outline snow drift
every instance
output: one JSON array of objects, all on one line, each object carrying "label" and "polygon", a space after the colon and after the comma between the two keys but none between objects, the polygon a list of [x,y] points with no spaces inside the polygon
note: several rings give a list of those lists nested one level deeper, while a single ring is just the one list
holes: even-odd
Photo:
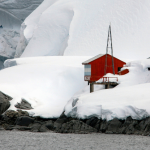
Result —
[{"label": "snow drift", "polygon": [[[129,116],[132,116],[133,119],[142,119],[150,115],[150,111],[149,107],[150,103],[149,99],[150,95],[149,89],[150,87],[150,73],[147,68],[150,67],[150,59],[138,61],[134,61],[127,63],[123,69],[129,69],[129,73],[122,76],[114,75],[119,78],[118,82],[120,83],[117,87],[113,89],[109,89],[105,90],[103,86],[95,85],[95,93],[89,93],[89,87],[84,81],[83,75],[84,71],[81,65],[82,62],[90,57],[71,57],[66,56],[62,57],[58,56],[48,57],[21,58],[9,60],[5,61],[5,65],[6,69],[2,70],[0,74],[0,89],[5,93],[13,97],[13,99],[11,102],[11,109],[16,110],[14,106],[16,103],[21,101],[21,98],[25,98],[31,104],[34,109],[29,111],[30,115],[39,116],[47,118],[55,118],[59,117],[61,113],[65,110],[65,114],[68,116],[80,118],[85,119],[94,116],[105,119],[110,120],[116,117],[120,119],[124,119]],[[105,75],[108,76],[115,76],[110,74]]]},{"label": "snow drift", "polygon": [[46,0],[23,22],[26,27],[24,30],[25,39],[29,42],[24,52],[22,48],[18,49],[18,54],[23,52],[22,57],[53,55],[81,56],[82,55],[94,56],[100,53],[104,53],[106,48],[106,44],[108,27],[111,21],[112,29],[114,51],[114,55],[119,58],[137,59],[146,58],[149,56],[148,50],[150,46],[149,40],[150,12],[149,8],[150,6],[150,1],[148,0],[143,1],[139,0],[100,0],[83,0],[85,1],[77,0]]},{"label": "snow drift", "polygon": [[83,67],[81,64],[81,62],[89,58],[85,57],[55,57],[47,57],[27,58],[7,60],[5,63],[5,67],[9,67],[0,71],[0,90],[7,94],[12,96],[13,98],[10,109],[17,110],[14,106],[17,102],[20,102],[22,98],[26,99],[31,104],[34,109],[28,112],[32,115],[39,116],[47,118],[55,118],[59,117],[63,110],[67,102],[78,90],[82,89],[85,85],[83,78]]},{"label": "snow drift", "polygon": [[[87,94],[81,93],[76,95],[72,98],[71,99],[65,107],[65,114],[68,116],[80,118],[84,119],[88,118],[92,116],[96,116],[96,117],[108,120],[111,120],[116,117],[120,119],[124,119],[129,116],[130,116],[134,119],[142,119],[150,115],[150,99],[149,101],[150,95],[149,89],[150,87],[150,71],[148,71],[148,67],[150,67],[150,59],[146,59],[148,60],[139,61],[135,61],[128,63],[127,64],[124,68],[128,68],[130,72],[126,75],[120,76],[116,75],[115,76],[119,78],[119,83],[120,83],[116,88],[112,89],[102,90]],[[114,76],[114,75],[108,74],[105,76]]]}]

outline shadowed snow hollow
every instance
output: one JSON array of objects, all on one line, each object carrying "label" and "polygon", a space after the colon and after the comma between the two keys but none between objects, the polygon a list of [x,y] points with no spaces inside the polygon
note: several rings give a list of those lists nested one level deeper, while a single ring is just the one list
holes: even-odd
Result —
[{"label": "shadowed snow hollow", "polygon": [[148,50],[150,46],[149,38],[150,32],[149,28],[150,24],[150,1],[148,0],[140,1],[142,0],[93,0],[51,0],[45,0],[24,22],[26,26],[24,31],[24,35],[28,43],[27,47],[22,55],[22,57],[53,55],[67,55],[71,56],[74,55],[78,56],[85,55],[91,56],[96,55],[100,53],[104,53],[106,48],[106,44],[108,27],[111,21],[112,29],[114,51],[114,55],[119,58],[126,58],[130,59],[145,58],[149,57],[149,53]]}]

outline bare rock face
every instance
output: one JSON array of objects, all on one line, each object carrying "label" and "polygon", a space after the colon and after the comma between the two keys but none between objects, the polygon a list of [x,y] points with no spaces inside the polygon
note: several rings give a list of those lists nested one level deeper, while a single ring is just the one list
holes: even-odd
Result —
[{"label": "bare rock face", "polygon": [[18,117],[16,121],[16,125],[25,126],[27,126],[33,123],[34,121],[34,119],[30,117],[26,116],[21,116],[23,117]]},{"label": "bare rock face", "polygon": [[10,125],[14,125],[16,121],[17,118],[23,116],[29,116],[29,113],[25,111],[19,110],[16,111],[12,110],[7,110],[3,115],[3,119],[2,117],[3,122]]},{"label": "bare rock face", "polygon": [[13,99],[9,96],[1,92],[0,93],[0,115],[6,111],[10,106],[10,102],[9,101]]},{"label": "bare rock face", "polygon": [[[96,132],[98,131],[94,128],[90,126],[79,120],[72,120],[69,122],[65,123],[58,127],[58,125],[55,131],[59,133],[78,133],[82,134],[80,133],[84,134],[89,133]],[[54,125],[55,127],[55,124]]]},{"label": "bare rock face", "polygon": [[27,110],[33,109],[30,103],[24,99],[22,99],[21,103],[18,103],[14,106],[17,108]]}]

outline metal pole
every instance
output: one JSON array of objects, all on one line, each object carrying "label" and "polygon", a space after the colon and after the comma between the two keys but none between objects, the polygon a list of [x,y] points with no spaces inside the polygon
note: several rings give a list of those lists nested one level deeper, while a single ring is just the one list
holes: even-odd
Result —
[{"label": "metal pole", "polygon": [[111,28],[111,24],[110,26],[110,33],[111,45],[111,49],[112,61],[113,73],[115,76],[114,64],[113,51],[112,39]]}]

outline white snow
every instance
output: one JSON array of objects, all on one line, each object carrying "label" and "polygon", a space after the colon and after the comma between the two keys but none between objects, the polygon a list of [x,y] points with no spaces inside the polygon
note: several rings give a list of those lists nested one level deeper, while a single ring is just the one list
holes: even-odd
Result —
[{"label": "white snow", "polygon": [[21,98],[25,98],[31,104],[34,109],[28,112],[32,115],[39,116],[47,118],[55,118],[59,117],[63,110],[68,100],[79,90],[83,88],[86,84],[83,79],[84,79],[84,72],[83,68],[85,68],[81,64],[85,59],[89,59],[89,57],[63,57],[56,56],[52,57],[45,57],[27,58],[23,58],[8,60],[5,63],[5,67],[9,67],[0,71],[0,90],[5,93],[13,97],[13,100],[11,101],[11,105],[10,109],[15,110],[17,109],[14,106],[16,103],[21,101]]},{"label": "white snow", "polygon": [[90,57],[60,56],[48,56],[46,57],[37,57],[12,59],[5,61],[5,69],[0,72],[0,89],[5,93],[13,97],[10,109],[17,110],[14,106],[16,103],[21,101],[21,98],[25,98],[31,104],[34,109],[29,111],[30,115],[39,116],[47,118],[55,118],[59,117],[61,113],[65,110],[65,114],[68,116],[80,118],[85,119],[90,117],[95,116],[99,118],[110,120],[116,117],[120,119],[124,119],[130,115],[133,119],[141,119],[146,117],[150,115],[150,99],[149,101],[150,94],[149,90],[150,86],[150,71],[148,71],[148,67],[150,67],[150,59],[145,60],[133,61],[126,64],[123,69],[129,69],[129,73],[121,76],[117,75],[107,74],[106,77],[118,77],[118,81],[119,85],[115,88],[105,90],[103,85],[95,85],[95,93],[89,93],[89,86],[84,81],[84,72],[82,62],[90,58]]},{"label": "white snow", "polygon": [[130,116],[134,119],[141,119],[146,117],[150,115],[150,91],[149,93],[150,85],[150,71],[148,71],[148,67],[150,67],[150,59],[146,59],[148,60],[134,61],[126,64],[125,68],[129,69],[129,73],[125,75],[121,76],[108,74],[105,76],[110,77],[118,77],[119,81],[117,82],[121,83],[115,88],[114,89],[100,90],[93,93],[85,94],[85,92],[71,98],[71,99],[65,107],[65,114],[68,116],[76,117],[84,119],[93,116],[95,116],[103,119],[110,120],[116,117],[120,119],[124,119],[129,116]]},{"label": "white snow", "polygon": [[42,56],[51,55],[84,56],[95,56],[101,53],[105,53],[108,27],[111,21],[112,30],[114,53],[115,56],[121,59],[126,58],[134,60],[135,59],[144,59],[149,57],[149,49],[150,45],[149,38],[150,32],[149,28],[150,24],[150,9],[149,11],[150,4],[149,0],[140,1],[142,0],[93,0],[44,0],[42,4],[23,22],[26,26],[24,33],[25,39],[29,42],[24,52],[20,47],[21,54],[23,51],[22,57]]},{"label": "white snow", "polygon": [[[31,115],[40,116],[47,118],[58,118],[64,109],[66,115],[85,119],[94,116],[105,119],[110,120],[116,117],[124,120],[128,115],[135,119],[141,119],[147,117],[150,113],[149,89],[150,87],[150,73],[147,68],[150,67],[150,59],[130,62],[122,69],[128,69],[129,73],[123,76],[108,74],[104,77],[117,77],[109,80],[114,81],[118,78],[119,85],[116,88],[104,90],[104,86],[95,85],[95,93],[89,93],[89,86],[84,81],[84,71],[81,63],[90,58],[81,56],[94,56],[105,52],[108,27],[111,21],[113,39],[114,55],[120,59],[141,59],[150,57],[149,52],[150,43],[149,38],[150,32],[149,28],[150,24],[150,0],[143,0],[145,1],[137,0],[82,0],[34,0],[30,1],[10,0],[0,0],[0,23],[4,28],[0,28],[0,55],[7,57],[23,57],[16,59],[8,60],[4,63],[5,69],[0,72],[0,90],[5,93],[13,97],[10,109],[16,110],[14,104],[21,101],[21,98],[24,98],[32,104],[33,110],[29,111]],[[42,1],[43,2],[36,10],[32,12]],[[35,56],[45,56],[43,57],[32,58]],[[21,24],[20,36],[18,31],[20,27]],[[26,19],[24,18],[31,13]],[[74,56],[79,56],[81,57],[72,57]]]}]

